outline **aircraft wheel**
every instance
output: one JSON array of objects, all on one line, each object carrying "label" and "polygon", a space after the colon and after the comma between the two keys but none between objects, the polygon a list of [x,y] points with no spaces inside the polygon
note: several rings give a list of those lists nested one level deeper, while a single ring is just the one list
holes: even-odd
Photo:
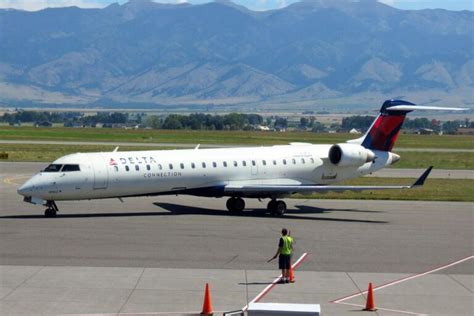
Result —
[{"label": "aircraft wheel", "polygon": [[240,212],[244,210],[245,206],[245,201],[241,198],[232,197],[227,200],[226,206],[229,211],[234,212]]},{"label": "aircraft wheel", "polygon": [[275,207],[274,210],[274,214],[278,216],[283,216],[287,209],[287,206],[285,202],[283,201],[276,201]]},{"label": "aircraft wheel", "polygon": [[276,211],[275,213],[277,201],[275,200],[270,200],[270,201],[267,205],[267,210],[270,214],[275,215],[276,215]]},{"label": "aircraft wheel", "polygon": [[55,209],[49,208],[47,209],[46,209],[44,214],[46,215],[44,216],[49,218],[52,217],[56,217],[57,213]]},{"label": "aircraft wheel", "polygon": [[234,211],[238,212],[242,212],[244,210],[245,206],[245,201],[241,198],[235,198],[234,205]]},{"label": "aircraft wheel", "polygon": [[234,207],[235,199],[236,198],[229,198],[226,203],[226,206],[229,211],[232,211]]}]

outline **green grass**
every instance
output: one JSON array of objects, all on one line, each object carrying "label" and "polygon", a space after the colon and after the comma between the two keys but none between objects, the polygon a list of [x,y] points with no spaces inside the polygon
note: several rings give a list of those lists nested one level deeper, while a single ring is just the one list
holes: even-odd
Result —
[{"label": "green grass", "polygon": [[[262,145],[285,144],[292,142],[303,142],[332,144],[345,141],[349,139],[357,138],[357,135],[302,132],[283,132],[223,131],[163,130],[142,130],[95,128],[84,128],[78,129],[57,127],[53,128],[38,128],[25,126],[19,127],[0,126],[0,140],[43,140],[66,141],[98,141],[121,142],[156,143],[223,144]],[[396,147],[413,148],[437,148],[460,149],[474,149],[474,137],[462,135],[423,135],[401,134],[396,144],[395,151]]]},{"label": "green grass", "polygon": [[396,168],[425,168],[428,166],[432,166],[437,169],[474,169],[474,152],[455,152],[451,153],[447,152],[424,152],[400,152],[401,159],[391,167]]},{"label": "green grass", "polygon": [[[335,193],[333,192],[325,194],[313,194],[309,196],[299,195],[295,196],[299,198],[332,199],[387,200],[418,200],[441,201],[455,201],[474,202],[474,180],[448,179],[430,179],[428,178],[424,186],[416,189],[394,190],[372,191]],[[398,178],[369,178],[365,177],[347,181],[340,184],[353,185],[409,185],[413,183],[414,179]]]}]

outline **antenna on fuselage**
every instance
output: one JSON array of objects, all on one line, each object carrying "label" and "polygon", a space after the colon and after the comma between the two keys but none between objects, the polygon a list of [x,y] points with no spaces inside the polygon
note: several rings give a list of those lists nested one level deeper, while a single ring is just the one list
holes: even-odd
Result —
[{"label": "antenna on fuselage", "polygon": [[117,146],[113,151],[113,152],[117,152],[119,148],[119,146]]},{"label": "antenna on fuselage", "polygon": [[198,144],[194,149],[194,150],[198,150],[200,146],[200,144]]}]

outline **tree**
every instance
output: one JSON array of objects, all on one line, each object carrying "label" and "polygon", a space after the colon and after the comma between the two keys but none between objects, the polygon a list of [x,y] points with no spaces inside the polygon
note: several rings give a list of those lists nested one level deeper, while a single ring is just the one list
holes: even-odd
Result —
[{"label": "tree", "polygon": [[302,128],[306,128],[308,126],[309,120],[305,117],[301,117],[300,120],[300,127]]},{"label": "tree", "polygon": [[165,120],[162,127],[164,129],[182,129],[183,127],[183,126],[181,122],[181,115],[171,114]]},{"label": "tree", "polygon": [[277,117],[274,124],[275,128],[286,128],[288,124],[287,120],[286,118],[278,117]]},{"label": "tree", "polygon": [[313,122],[312,132],[323,132],[327,129],[326,128],[321,122],[314,121],[316,122]]},{"label": "tree", "polygon": [[155,115],[151,115],[146,118],[146,126],[148,126],[154,129],[158,129],[162,127],[162,123],[161,119],[157,116]]}]

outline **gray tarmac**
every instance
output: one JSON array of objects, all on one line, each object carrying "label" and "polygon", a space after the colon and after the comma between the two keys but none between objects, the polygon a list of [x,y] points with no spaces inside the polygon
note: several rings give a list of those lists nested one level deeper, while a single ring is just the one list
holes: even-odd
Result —
[{"label": "gray tarmac", "polygon": [[[285,217],[275,218],[265,214],[266,201],[247,200],[248,208],[243,215],[235,216],[225,211],[225,199],[211,199],[182,196],[131,198],[122,203],[117,199],[58,203],[61,210],[57,218],[43,218],[43,208],[22,202],[16,191],[17,186],[37,169],[38,164],[2,164],[0,171],[0,315],[153,313],[157,315],[201,311],[204,283],[210,282],[215,311],[221,311],[241,308],[267,286],[278,274],[275,263],[265,263],[276,251],[281,226],[289,227],[296,240],[296,258],[305,252],[310,255],[297,270],[297,283],[289,285],[278,285],[263,298],[262,302],[322,303],[324,315],[359,315],[364,296],[360,295],[337,304],[330,302],[366,289],[369,281],[376,286],[422,273],[474,255],[474,203],[334,200],[307,200],[287,199],[289,211]],[[427,275],[407,280],[375,292],[379,315],[401,315],[387,309],[418,314],[447,315],[473,315],[474,259],[465,261]]]}]

